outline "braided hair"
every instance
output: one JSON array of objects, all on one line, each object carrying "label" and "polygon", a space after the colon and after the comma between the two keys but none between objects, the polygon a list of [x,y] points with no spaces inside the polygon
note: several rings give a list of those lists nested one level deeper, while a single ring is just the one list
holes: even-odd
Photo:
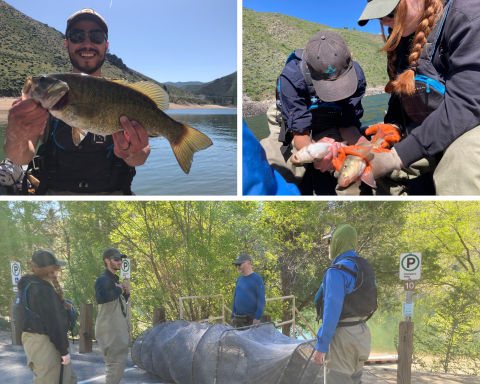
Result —
[{"label": "braided hair", "polygon": [[55,275],[55,271],[60,269],[60,265],[52,265],[45,267],[39,267],[36,263],[32,261],[31,265],[34,275],[46,280],[51,281],[56,291],[59,295],[65,308],[68,309],[72,308],[72,305],[66,302],[64,298],[63,290],[60,286],[58,279]]},{"label": "braided hair", "polygon": [[[427,39],[443,9],[443,5],[440,0],[424,0],[424,8],[421,21],[417,25],[409,58],[409,66],[403,73],[397,76],[396,66],[397,58],[397,48],[403,32],[407,13],[407,4],[406,0],[400,0],[395,15],[395,20],[394,27],[388,29],[389,36],[387,41],[384,35],[385,45],[380,52],[387,52],[388,66],[388,71],[390,76],[390,80],[385,87],[385,92],[390,93],[403,93],[410,95],[415,94],[415,84],[414,79],[419,58],[424,46],[427,42]],[[383,22],[381,25],[383,34]]]}]

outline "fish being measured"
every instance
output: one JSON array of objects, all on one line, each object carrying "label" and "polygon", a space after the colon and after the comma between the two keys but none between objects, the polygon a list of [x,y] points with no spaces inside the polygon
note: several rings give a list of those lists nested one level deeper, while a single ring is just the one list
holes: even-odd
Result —
[{"label": "fish being measured", "polygon": [[168,109],[169,98],[167,93],[158,85],[148,82],[143,82],[130,83],[126,80],[109,79],[82,74],[66,73],[40,75],[27,78],[22,92],[24,100],[32,99],[38,102],[55,117],[63,121],[72,127],[72,140],[77,145],[81,142],[88,132],[104,136],[124,130],[120,122],[120,117],[125,116],[130,120],[134,120],[144,127],[151,137],[163,136],[168,140],[180,166],[185,173],[189,173],[194,153],[207,148],[212,145],[212,141],[204,134],[185,124],[176,121],[162,111]]}]

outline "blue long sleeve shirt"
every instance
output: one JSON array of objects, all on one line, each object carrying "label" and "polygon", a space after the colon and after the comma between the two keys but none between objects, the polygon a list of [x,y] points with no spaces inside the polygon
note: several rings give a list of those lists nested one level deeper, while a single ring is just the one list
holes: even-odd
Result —
[{"label": "blue long sleeve shirt", "polygon": [[[322,293],[324,297],[324,308],[322,325],[317,334],[317,341],[314,349],[326,353],[329,349],[329,345],[334,334],[342,311],[345,296],[353,291],[355,286],[355,278],[347,273],[337,269],[328,269],[324,276],[322,284],[315,298],[315,303],[319,298]],[[353,261],[343,258],[348,257],[358,257],[354,251],[350,250],[340,255],[333,260],[332,264],[342,264],[355,272],[359,271],[356,265]]]},{"label": "blue long sleeve shirt", "polygon": [[265,289],[262,277],[256,273],[253,273],[247,276],[240,276],[237,280],[232,311],[232,318],[234,313],[242,315],[255,313],[255,319],[259,320],[263,314],[265,306]]}]

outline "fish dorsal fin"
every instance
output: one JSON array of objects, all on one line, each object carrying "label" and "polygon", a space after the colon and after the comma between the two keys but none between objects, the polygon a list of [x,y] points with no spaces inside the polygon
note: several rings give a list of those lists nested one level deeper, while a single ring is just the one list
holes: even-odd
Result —
[{"label": "fish dorsal fin", "polygon": [[126,79],[116,79],[106,78],[104,77],[102,78],[108,81],[124,85],[128,84],[128,80]]},{"label": "fish dorsal fin", "polygon": [[156,84],[150,82],[143,81],[139,82],[126,84],[126,86],[136,90],[147,96],[153,100],[162,111],[167,111],[169,104],[169,96],[167,92],[163,88]]}]

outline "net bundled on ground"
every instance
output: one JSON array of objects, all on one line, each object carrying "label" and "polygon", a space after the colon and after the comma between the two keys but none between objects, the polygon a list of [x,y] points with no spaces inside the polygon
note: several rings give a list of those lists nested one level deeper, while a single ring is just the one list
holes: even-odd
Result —
[{"label": "net bundled on ground", "polygon": [[132,347],[132,358],[137,362],[133,356],[140,349],[141,364],[148,372],[158,375],[163,381],[181,384],[244,384],[251,383],[274,384],[304,384],[323,383],[323,369],[313,361],[312,356],[316,340],[299,341],[288,337],[278,332],[272,323],[268,323],[237,329],[219,324],[212,325],[208,323],[191,323],[181,320],[165,324],[161,329],[157,326],[139,336]]}]

